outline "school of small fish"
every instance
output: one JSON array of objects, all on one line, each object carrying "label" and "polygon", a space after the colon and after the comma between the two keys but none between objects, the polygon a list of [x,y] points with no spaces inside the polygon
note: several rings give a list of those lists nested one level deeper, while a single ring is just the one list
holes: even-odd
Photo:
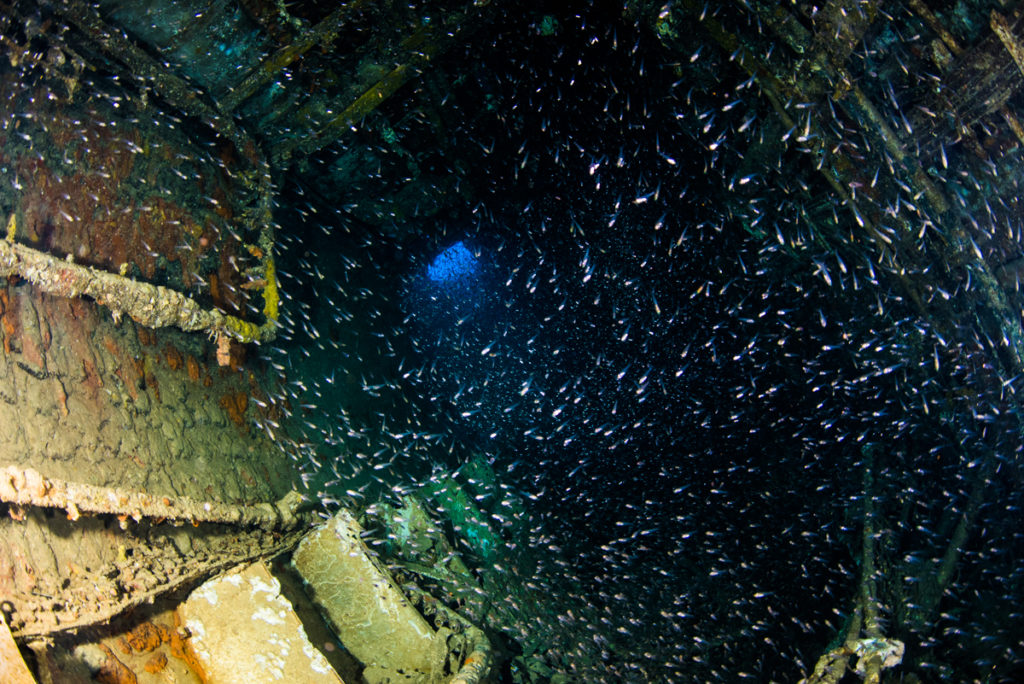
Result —
[{"label": "school of small fish", "polygon": [[[388,137],[368,144],[357,186],[332,185],[332,174],[351,158],[340,144],[307,161],[311,170],[276,180],[281,329],[256,355],[279,375],[278,390],[265,399],[283,417],[257,425],[294,460],[309,495],[329,513],[417,492],[477,457],[497,474],[499,502],[485,502],[494,528],[530,547],[535,565],[479,567],[504,577],[509,594],[495,597],[521,618],[501,628],[506,649],[544,651],[549,670],[579,682],[798,681],[845,631],[857,598],[865,495],[874,500],[877,597],[886,634],[908,645],[900,671],[927,681],[1017,681],[1024,676],[1024,537],[1020,378],[1013,370],[1014,322],[987,305],[979,265],[998,266],[1021,256],[1021,208],[1006,190],[1022,180],[1020,146],[982,159],[965,141],[933,134],[901,158],[855,125],[839,91],[812,101],[772,101],[763,72],[746,72],[749,54],[767,65],[788,50],[768,32],[760,2],[694,4],[687,35],[667,39],[643,20],[642,3],[505,7],[497,21],[435,66],[459,81],[424,77],[406,86],[399,108],[386,110]],[[899,5],[851,51],[845,65],[891,134],[907,140],[944,116],[926,96],[943,80],[925,65],[934,35],[916,14]],[[446,208],[367,222],[356,207],[391,200],[396,186],[430,169]],[[910,176],[908,157],[952,200],[942,216]],[[711,38],[707,26],[724,26],[744,39],[730,50]],[[818,6],[795,1],[789,11],[813,26]],[[966,2],[942,16],[973,31]],[[367,116],[361,140],[372,139],[382,124]],[[1002,295],[1020,315],[1018,286]],[[938,568],[951,553],[956,571],[944,578]],[[530,640],[542,622],[549,630],[543,644]],[[683,10],[668,2],[660,18]]]}]

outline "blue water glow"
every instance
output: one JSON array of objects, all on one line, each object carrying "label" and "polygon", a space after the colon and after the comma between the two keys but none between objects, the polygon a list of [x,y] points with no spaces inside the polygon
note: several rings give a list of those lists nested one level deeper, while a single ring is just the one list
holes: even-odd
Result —
[{"label": "blue water glow", "polygon": [[448,285],[471,278],[477,275],[479,268],[478,261],[462,241],[458,241],[447,248],[439,254],[427,268],[427,276],[432,283]]}]

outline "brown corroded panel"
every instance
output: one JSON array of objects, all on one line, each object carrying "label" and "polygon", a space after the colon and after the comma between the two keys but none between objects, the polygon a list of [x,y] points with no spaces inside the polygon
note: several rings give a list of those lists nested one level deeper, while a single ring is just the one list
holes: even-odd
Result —
[{"label": "brown corroded panel", "polygon": [[[169,496],[183,495],[198,499],[228,502],[275,500],[294,486],[290,463],[281,450],[250,424],[254,406],[248,399],[262,385],[261,377],[253,372],[204,372],[214,353],[212,341],[167,329],[141,332],[131,320],[114,321],[105,308],[93,302],[48,296],[24,284],[0,286],[0,340],[0,400],[4,419],[0,423],[3,464],[34,468],[48,477]],[[97,605],[107,605],[159,584],[174,566],[185,567],[183,555],[206,547],[194,530],[178,550],[167,540],[157,550],[141,547],[147,537],[121,533],[120,526],[136,526],[135,521],[88,517],[73,520],[25,507],[0,505],[0,594],[16,600],[16,625],[79,620]],[[231,396],[240,424],[233,421],[218,403],[221,396]],[[41,595],[65,597],[58,612]],[[175,369],[165,360],[168,349],[183,362]],[[141,568],[132,558],[156,559]],[[235,533],[225,528],[218,538],[230,539]],[[180,534],[169,527],[167,535]]]},{"label": "brown corroded panel", "polygon": [[[99,80],[90,99],[80,101],[55,96],[46,80],[27,90],[15,70],[0,74],[0,97],[16,115],[8,118],[0,129],[0,163],[13,169],[13,182],[0,187],[0,218],[17,215],[17,239],[39,249],[112,272],[121,272],[182,290],[233,313],[242,310],[248,296],[238,264],[240,230],[236,219],[243,211],[235,204],[240,196],[222,153],[207,154],[195,131],[168,123],[181,121],[163,116],[141,97]],[[218,279],[218,292],[210,292],[207,283],[214,272]]]}]

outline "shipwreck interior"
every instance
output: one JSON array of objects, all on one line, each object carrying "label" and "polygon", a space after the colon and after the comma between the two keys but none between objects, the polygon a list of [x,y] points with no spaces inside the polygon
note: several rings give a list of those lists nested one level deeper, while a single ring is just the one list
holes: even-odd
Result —
[{"label": "shipwreck interior", "polygon": [[393,0],[0,0],[0,680],[7,682],[453,682],[1018,682],[1024,680],[1024,413],[1016,392],[1024,387],[1024,205],[1024,5],[1006,0],[647,1]]}]

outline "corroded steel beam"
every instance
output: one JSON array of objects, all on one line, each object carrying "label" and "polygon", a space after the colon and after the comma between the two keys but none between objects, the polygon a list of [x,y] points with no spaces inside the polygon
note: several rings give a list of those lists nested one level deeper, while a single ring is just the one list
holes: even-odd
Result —
[{"label": "corroded steel beam", "polygon": [[183,497],[158,496],[139,491],[123,490],[44,477],[36,470],[12,465],[0,470],[0,501],[18,506],[31,506],[63,509],[71,520],[76,520],[84,513],[117,515],[131,518],[137,522],[144,518],[178,520],[195,523],[208,522],[257,527],[267,530],[290,529],[313,520],[297,514],[297,510],[304,497],[294,490],[276,502],[238,505],[218,502],[205,502]]},{"label": "corroded steel beam", "polygon": [[174,290],[75,263],[5,239],[0,239],[0,277],[19,276],[48,294],[72,298],[88,296],[110,309],[116,320],[126,314],[138,323],[151,328],[173,326],[185,331],[205,331],[216,337],[231,337],[244,343],[268,341],[274,337],[277,327],[277,289],[273,261],[268,261],[272,268],[264,273],[265,312],[266,322],[260,326],[217,311],[204,309],[192,299]]},{"label": "corroded steel beam", "polygon": [[237,108],[243,101],[255,94],[257,90],[267,84],[284,69],[316,45],[326,45],[333,41],[351,12],[359,8],[364,4],[363,0],[344,4],[310,30],[302,33],[296,41],[283,47],[265,59],[225,96],[220,98],[218,104],[223,111],[230,112]]}]

